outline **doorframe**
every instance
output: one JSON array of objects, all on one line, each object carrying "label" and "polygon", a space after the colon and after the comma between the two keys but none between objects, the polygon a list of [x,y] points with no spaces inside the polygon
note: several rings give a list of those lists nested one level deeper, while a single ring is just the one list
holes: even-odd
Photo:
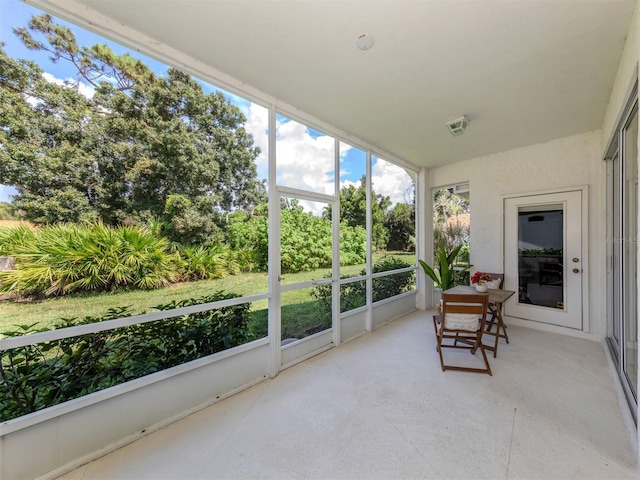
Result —
[{"label": "doorframe", "polygon": [[[575,186],[514,193],[501,195],[501,224],[500,247],[503,273],[505,270],[506,264],[505,243],[505,201],[509,199],[549,194],[558,194],[581,191],[581,227],[582,249],[582,267],[583,271],[582,278],[582,326],[580,330],[539,322],[534,322],[510,316],[510,322],[514,324],[551,332],[561,333],[586,338],[593,339],[591,334],[592,328],[589,307],[589,295],[590,289],[589,235],[588,216],[589,188],[588,184]],[[505,315],[509,318],[509,305],[515,301],[514,296],[505,304]]]}]

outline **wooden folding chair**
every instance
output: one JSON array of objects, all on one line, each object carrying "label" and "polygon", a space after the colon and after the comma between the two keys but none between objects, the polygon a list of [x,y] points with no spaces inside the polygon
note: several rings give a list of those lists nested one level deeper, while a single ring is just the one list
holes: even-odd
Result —
[{"label": "wooden folding chair", "polygon": [[[488,315],[489,317],[486,323],[486,327],[484,333],[495,337],[495,344],[492,348],[494,354],[494,358],[496,357],[499,338],[504,338],[507,344],[509,343],[509,338],[506,329],[507,328],[503,321],[501,321],[501,312],[498,312],[502,305],[497,305],[492,302],[489,302],[488,309]],[[504,283],[504,274],[494,273],[488,273],[494,281],[499,279],[498,289],[503,289]],[[494,324],[496,327],[496,332],[493,331]]]},{"label": "wooden folding chair", "polygon": [[[441,315],[433,315],[434,328],[436,329],[437,349],[440,359],[442,370],[457,370],[492,374],[482,340],[485,325],[488,306],[488,294],[451,294],[443,293],[442,297],[443,301]],[[483,358],[485,368],[477,368],[444,364],[443,348],[468,349],[473,355],[479,349]],[[450,343],[445,343],[446,339]]]}]

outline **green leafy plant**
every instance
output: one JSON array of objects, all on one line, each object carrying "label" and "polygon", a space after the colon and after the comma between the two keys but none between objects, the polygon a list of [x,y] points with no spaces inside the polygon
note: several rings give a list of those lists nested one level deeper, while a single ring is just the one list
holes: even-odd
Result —
[{"label": "green leafy plant", "polygon": [[[281,208],[281,268],[283,273],[311,271],[320,268],[329,268],[332,264],[332,225],[329,219],[316,216],[309,212],[305,212],[299,202],[293,200]],[[263,207],[250,216],[242,212],[235,213],[231,216],[228,228],[229,245],[235,250],[245,250],[250,253],[257,269],[266,271],[268,259],[268,219]],[[340,265],[356,265],[364,262],[366,258],[366,230],[359,226],[351,226],[344,222],[340,225]]]},{"label": "green leafy plant", "polygon": [[[208,310],[161,320],[9,349],[0,352],[0,422],[33,412],[159,371],[191,361],[247,342],[254,338],[249,330],[250,304],[242,304]],[[110,309],[101,317],[63,318],[55,324],[56,329],[128,317],[131,313],[129,306]],[[239,295],[228,293],[216,292],[210,295],[155,306],[156,310],[169,310],[234,298]],[[8,338],[44,331],[36,328],[36,324],[18,326],[0,333]]]},{"label": "green leafy plant", "polygon": [[[372,287],[372,298],[374,302],[400,294],[410,290],[415,284],[415,276],[413,270],[375,278]],[[340,293],[340,311],[344,312],[366,305],[366,281],[357,281],[341,285]],[[332,288],[331,284],[314,287],[312,291],[313,297],[317,299],[321,308],[330,314],[332,306]],[[377,273],[401,269],[412,266],[399,259],[390,256],[383,258],[372,266],[372,272]],[[367,270],[363,268],[358,275],[365,275]],[[330,273],[323,278],[330,278]],[[341,280],[349,277],[341,276]]]},{"label": "green leafy plant", "polygon": [[58,224],[31,231],[23,227],[12,229],[0,229],[0,252],[15,258],[15,270],[0,270],[1,292],[25,295],[61,295],[85,291],[107,291],[130,287],[141,289],[150,289],[165,286],[178,278],[179,257],[170,250],[168,240],[154,235],[144,228],[133,226],[112,227],[97,222],[90,224]]},{"label": "green leafy plant", "polygon": [[237,273],[239,269],[230,249],[228,246],[218,244],[210,247],[197,246],[187,247],[179,246],[178,250],[185,264],[181,273],[184,275],[185,280],[193,280],[222,278],[226,276],[230,273]]},{"label": "green leafy plant", "polygon": [[444,291],[454,286],[461,272],[467,271],[472,265],[465,265],[459,270],[454,270],[454,263],[460,252],[463,245],[457,245],[451,252],[447,253],[444,247],[441,247],[437,255],[438,264],[433,267],[426,264],[423,260],[418,260],[425,273],[428,276],[433,280],[435,286]]},{"label": "green leafy plant", "polygon": [[[381,277],[374,278],[372,284],[372,301],[376,302],[408,291],[415,286],[415,271],[407,271]],[[400,269],[412,266],[411,265],[395,257],[389,256],[383,258],[372,266],[372,274]]]}]

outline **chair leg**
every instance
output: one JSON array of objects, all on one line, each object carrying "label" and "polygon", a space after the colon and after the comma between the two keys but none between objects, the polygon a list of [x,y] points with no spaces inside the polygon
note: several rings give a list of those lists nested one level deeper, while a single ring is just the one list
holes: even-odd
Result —
[{"label": "chair leg", "polygon": [[445,369],[445,366],[443,357],[442,346],[442,335],[438,333],[437,340],[437,350],[439,354],[440,361],[442,370],[444,373]]},{"label": "chair leg", "polygon": [[488,359],[485,352],[484,346],[480,342],[480,350],[486,367],[487,373],[491,376],[492,376],[492,372],[489,364]]}]

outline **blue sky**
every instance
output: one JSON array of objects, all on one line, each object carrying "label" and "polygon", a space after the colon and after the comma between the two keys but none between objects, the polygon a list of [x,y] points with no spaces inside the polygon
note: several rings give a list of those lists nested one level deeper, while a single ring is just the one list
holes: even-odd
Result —
[{"label": "blue sky", "polygon": [[[287,123],[286,117],[278,116],[278,168],[286,166],[288,181],[284,181],[279,177],[278,182],[284,185],[327,193],[333,193],[331,185],[335,179],[332,167],[318,168],[333,149],[331,138],[315,130],[296,124],[301,128],[293,128],[293,124],[283,128]],[[44,71],[61,80],[75,78],[75,70],[64,60],[54,64],[45,52],[29,51],[21,42],[12,31],[14,27],[27,26],[30,17],[44,12],[17,0],[0,0],[0,41],[5,43],[5,51],[11,58],[22,58],[31,60],[38,64]],[[254,136],[255,143],[264,151],[256,161],[259,178],[266,178],[267,170],[266,109],[241,98],[223,91],[228,99],[242,109],[247,117],[246,129]],[[377,162],[373,167],[373,180],[377,193],[394,196],[406,181],[406,173],[401,169],[385,162]],[[91,45],[98,42],[107,44],[117,53],[129,53],[133,56],[141,59],[159,75],[164,75],[167,69],[166,65],[103,38],[57,18],[56,21],[70,27],[75,34],[79,45]],[[358,182],[365,172],[365,155],[362,151],[345,145],[342,149],[341,170],[341,184]],[[0,185],[0,201],[10,201],[10,195],[16,191],[9,187]],[[205,92],[211,92],[219,89],[204,82],[200,82]]]}]

